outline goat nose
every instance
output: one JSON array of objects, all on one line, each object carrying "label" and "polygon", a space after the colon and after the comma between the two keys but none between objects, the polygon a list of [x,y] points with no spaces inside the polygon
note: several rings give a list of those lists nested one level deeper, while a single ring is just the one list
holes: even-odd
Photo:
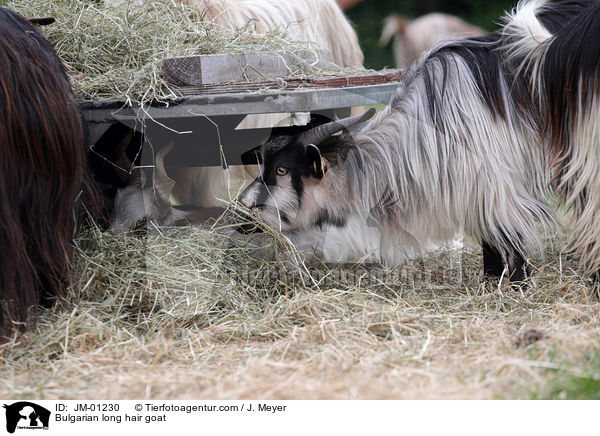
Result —
[{"label": "goat nose", "polygon": [[[237,201],[238,205],[242,207],[240,208],[246,211],[251,212],[252,210],[257,208],[256,200],[255,198],[251,198],[246,192],[243,192],[237,199]],[[236,212],[240,215],[244,213],[238,208]]]},{"label": "goat nose", "polygon": [[240,198],[240,204],[245,208],[249,210],[254,209],[257,207],[256,200],[250,200],[246,198],[242,198],[241,200]]},{"label": "goat nose", "polygon": [[262,178],[257,178],[245,188],[238,198],[239,203],[248,209],[252,209],[257,207],[257,202],[259,195],[260,187],[262,183]]}]

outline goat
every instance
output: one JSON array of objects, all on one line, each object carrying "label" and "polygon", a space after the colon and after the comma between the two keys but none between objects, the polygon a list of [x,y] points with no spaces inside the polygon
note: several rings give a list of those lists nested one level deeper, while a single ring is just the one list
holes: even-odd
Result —
[{"label": "goat", "polygon": [[156,154],[154,167],[152,173],[151,184],[147,184],[145,174],[139,169],[135,169],[132,162],[128,160],[124,152],[121,156],[119,164],[124,168],[132,168],[131,172],[127,173],[128,183],[125,188],[119,189],[116,193],[111,221],[110,231],[119,232],[132,229],[145,222],[151,230],[157,226],[165,226],[192,223],[203,222],[211,218],[216,218],[223,213],[224,209],[218,207],[206,208],[199,208],[186,206],[180,207],[171,206],[170,198],[175,182],[167,174],[164,162],[166,156],[175,144],[172,142],[161,148]]},{"label": "goat", "polygon": [[422,16],[412,21],[402,16],[393,14],[385,18],[380,40],[380,44],[385,46],[392,40],[393,51],[396,67],[402,69],[407,68],[418,60],[422,53],[426,52],[437,43],[448,40],[481,36],[487,34],[485,30],[466,22],[460,18],[452,15],[441,13],[431,13]]},{"label": "goat", "polygon": [[311,229],[323,224],[342,225],[352,214],[369,220],[381,230],[385,244],[398,245],[398,237],[409,233],[417,244],[448,239],[458,232],[482,244],[485,275],[501,277],[507,264],[509,279],[519,282],[525,278],[525,255],[540,246],[538,225],[549,231],[559,221],[547,198],[556,187],[574,211],[572,247],[580,256],[585,274],[596,275],[600,264],[600,159],[597,152],[600,142],[599,69],[600,3],[587,0],[555,2],[533,1],[520,4],[499,31],[477,38],[450,42],[439,47],[409,71],[385,110],[354,136],[345,129],[370,117],[373,112],[322,125],[297,135],[276,137],[261,146],[261,175],[240,194],[240,201],[269,225],[287,231]]},{"label": "goat", "polygon": [[28,20],[14,12],[0,7],[0,64],[3,68],[0,78],[0,245],[2,252],[0,259],[0,298],[6,310],[0,313],[0,324],[23,329],[36,313],[38,304],[49,305],[63,295],[67,283],[72,240],[76,222],[74,210],[84,182],[84,131],[78,107],[63,67],[55,51]]},{"label": "goat", "polygon": [[[190,4],[196,4],[203,10],[206,19],[217,25],[229,28],[238,28],[251,25],[254,32],[259,35],[278,30],[283,30],[290,41],[309,43],[331,54],[331,61],[340,66],[362,65],[364,58],[356,33],[334,0],[184,0]],[[176,201],[206,207],[215,207],[220,205],[219,199],[229,199],[231,190],[236,194],[247,182],[246,170],[238,166],[230,166],[226,171],[220,167],[184,168],[180,169],[176,178],[179,185],[192,183],[189,188],[177,188],[173,191]],[[252,119],[248,117],[242,121],[244,128],[254,128],[258,125],[272,127],[282,118],[276,114],[262,114]]]}]

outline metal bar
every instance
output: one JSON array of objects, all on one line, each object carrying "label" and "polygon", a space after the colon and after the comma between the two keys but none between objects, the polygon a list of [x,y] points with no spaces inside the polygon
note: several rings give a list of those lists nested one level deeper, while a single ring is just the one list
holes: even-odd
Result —
[{"label": "metal bar", "polygon": [[398,83],[385,83],[385,84],[340,88],[311,89],[279,91],[269,91],[258,93],[219,94],[209,95],[200,95],[181,98],[168,105],[150,106],[143,109],[139,107],[124,107],[124,102],[112,101],[82,103],[81,107],[86,121],[96,123],[111,122],[115,120],[124,121],[142,120],[150,118],[159,119],[198,116],[240,115],[285,112],[307,112],[326,109],[334,109],[382,103],[387,103],[398,86]]}]

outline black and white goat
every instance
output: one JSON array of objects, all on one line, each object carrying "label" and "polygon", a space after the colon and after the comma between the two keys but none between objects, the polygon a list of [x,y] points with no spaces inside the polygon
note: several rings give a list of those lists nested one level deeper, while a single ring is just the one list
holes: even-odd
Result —
[{"label": "black and white goat", "polygon": [[[150,179],[149,181],[141,168],[135,168],[124,152],[120,156],[120,161],[116,163],[119,168],[134,168],[129,172],[123,172],[127,177],[127,186],[117,190],[114,200],[114,204],[110,224],[110,232],[121,232],[137,228],[140,224],[144,224],[151,230],[163,226],[197,223],[202,223],[211,218],[216,218],[224,212],[224,208],[216,207],[200,208],[189,205],[173,207],[170,201],[171,194],[176,182],[167,175],[164,160],[175,144],[171,142],[157,151]],[[121,148],[124,143],[120,143]]]},{"label": "black and white goat", "polygon": [[241,203],[254,210],[267,224],[285,231],[304,230],[323,225],[342,225],[349,216],[359,216],[378,227],[386,245],[404,244],[411,234],[416,244],[448,239],[459,231],[482,244],[485,274],[500,276],[507,262],[510,279],[516,281],[523,280],[527,251],[540,246],[538,227],[552,228],[557,220],[547,198],[553,187],[559,187],[568,205],[574,209],[572,246],[580,256],[585,274],[596,274],[600,264],[600,1],[565,1],[557,3],[535,1],[519,4],[500,31],[478,38],[452,42],[442,46],[409,71],[386,109],[358,133],[351,135],[345,129],[371,115],[329,123],[292,137],[281,136],[266,143],[261,149],[261,174],[240,196]]}]

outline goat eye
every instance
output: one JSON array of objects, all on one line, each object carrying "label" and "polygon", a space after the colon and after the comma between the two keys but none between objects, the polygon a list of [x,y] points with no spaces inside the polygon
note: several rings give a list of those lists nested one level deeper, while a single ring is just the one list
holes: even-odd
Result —
[{"label": "goat eye", "polygon": [[277,175],[278,175],[282,176],[287,174],[288,172],[289,171],[285,168],[281,167],[277,167],[276,171]]}]

